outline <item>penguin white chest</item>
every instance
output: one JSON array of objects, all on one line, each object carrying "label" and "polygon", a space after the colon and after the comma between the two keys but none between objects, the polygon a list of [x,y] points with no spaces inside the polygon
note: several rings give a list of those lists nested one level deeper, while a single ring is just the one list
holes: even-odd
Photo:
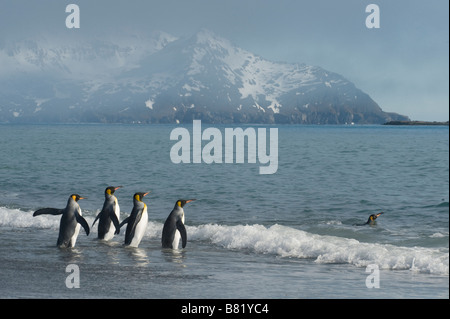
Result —
[{"label": "penguin white chest", "polygon": [[[76,223],[75,229],[70,241],[69,247],[75,247],[76,242],[80,231],[81,225],[78,223]],[[82,216],[81,210],[78,210],[79,215]]]},{"label": "penguin white chest", "polygon": [[[173,249],[177,249],[179,248],[179,244],[181,237],[181,235],[178,229],[175,229],[174,239],[172,243],[172,247]],[[183,224],[185,223],[185,219],[184,212],[182,212],[181,219],[181,220]]]},{"label": "penguin white chest", "polygon": [[142,214],[141,218],[136,227],[134,236],[130,244],[130,246],[134,247],[138,247],[138,246],[142,239],[145,233],[147,227],[148,221],[148,216],[147,207],[145,204]]}]

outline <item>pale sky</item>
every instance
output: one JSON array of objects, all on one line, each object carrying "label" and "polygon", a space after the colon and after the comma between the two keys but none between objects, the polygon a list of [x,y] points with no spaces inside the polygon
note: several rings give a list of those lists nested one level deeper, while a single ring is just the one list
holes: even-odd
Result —
[{"label": "pale sky", "polygon": [[[302,0],[94,0],[71,0],[67,1],[51,0],[0,0],[0,47],[2,40],[32,38],[39,35],[68,37],[113,35],[118,33],[163,31],[179,37],[192,35],[203,27],[227,39],[236,45],[272,61],[303,63],[319,66],[342,75],[372,97],[384,111],[407,115],[413,120],[445,121],[449,119],[449,4],[448,0]],[[65,9],[72,2],[80,7],[80,29],[66,29],[65,22],[67,15]],[[380,28],[368,29],[365,24],[366,18],[369,14],[365,12],[366,6],[372,3],[377,4],[380,10]]]}]

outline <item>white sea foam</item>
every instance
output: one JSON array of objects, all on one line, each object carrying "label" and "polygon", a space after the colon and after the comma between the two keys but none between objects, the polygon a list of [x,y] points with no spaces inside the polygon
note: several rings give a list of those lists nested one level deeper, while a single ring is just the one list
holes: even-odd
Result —
[{"label": "white sea foam", "polygon": [[313,234],[282,225],[274,225],[270,227],[259,225],[246,225],[226,226],[214,224],[209,224],[187,228],[189,237],[194,240],[207,240],[214,244],[228,249],[245,250],[250,250],[256,253],[273,254],[281,257],[300,258],[310,258],[319,263],[347,263],[360,267],[364,267],[370,264],[378,264],[380,269],[403,270],[410,270],[416,272],[449,275],[449,254],[436,249],[419,247],[401,247],[387,244],[365,243],[352,239],[333,236],[328,236]]},{"label": "white sea foam", "polygon": [[[47,215],[40,215],[33,218],[33,211],[23,211],[23,210],[0,207],[0,227],[23,228],[28,228],[28,227],[44,229],[53,229],[58,230],[60,225],[61,215],[57,216]],[[95,217],[87,216],[82,211],[83,215],[87,222],[89,226],[93,223]],[[92,229],[96,234],[97,227]]]},{"label": "white sea foam", "polygon": [[[421,247],[406,247],[387,244],[366,243],[353,239],[334,236],[317,235],[290,227],[276,224],[269,227],[257,224],[232,226],[213,224],[207,224],[196,226],[187,226],[188,241],[201,241],[230,250],[244,250],[259,254],[271,254],[285,258],[302,258],[311,259],[318,263],[338,263],[349,264],[359,267],[365,267],[371,264],[377,264],[381,269],[398,270],[408,270],[416,272],[443,275],[449,275],[449,253],[440,249]],[[58,229],[60,217],[48,215],[33,217],[31,211],[24,211],[0,207],[0,227],[23,228],[28,227]],[[160,239],[163,224],[150,220],[145,235],[147,239]],[[94,217],[85,215],[88,224],[92,225]],[[96,227],[91,230],[96,234]]]},{"label": "white sea foam", "polygon": [[0,226],[24,228],[28,227],[43,228],[55,228],[59,227],[59,222],[60,218],[48,218],[47,216],[43,217],[38,217],[32,218],[33,211],[24,211],[17,209],[12,209],[0,207]]},{"label": "white sea foam", "polygon": [[436,232],[438,233],[435,233],[431,235],[430,234],[430,238],[444,238],[449,236],[449,234],[448,233],[444,234],[445,233]]}]

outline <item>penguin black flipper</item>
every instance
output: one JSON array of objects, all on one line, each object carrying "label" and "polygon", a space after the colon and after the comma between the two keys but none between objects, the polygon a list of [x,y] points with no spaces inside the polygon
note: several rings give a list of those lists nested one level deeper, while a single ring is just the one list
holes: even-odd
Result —
[{"label": "penguin black flipper", "polygon": [[[125,240],[125,244],[129,245],[133,239],[135,233],[136,227],[141,219],[143,211],[144,210],[141,210],[137,212],[132,224],[128,223],[126,236]],[[133,210],[130,216],[133,216],[134,214]]]},{"label": "penguin black flipper", "polygon": [[187,243],[187,234],[185,226],[182,222],[181,220],[178,220],[176,224],[177,228],[180,233],[182,241],[182,248],[185,248]]},{"label": "penguin black flipper", "polygon": [[64,210],[65,209],[47,208],[43,208],[38,210],[33,213],[33,217],[44,214],[54,215],[58,215],[63,214]]},{"label": "penguin black flipper", "polygon": [[96,217],[92,225],[92,228],[96,222],[99,218],[103,211],[101,211]]},{"label": "penguin black flipper", "polygon": [[119,225],[119,227],[120,229],[123,225],[128,223],[130,218],[131,217],[129,217],[125,218]]},{"label": "penguin black flipper", "polygon": [[115,213],[113,211],[110,215],[110,217],[116,229],[115,234],[116,235],[118,235],[120,232],[120,227],[121,227],[118,219]]},{"label": "penguin black flipper", "polygon": [[88,236],[90,232],[90,229],[88,224],[86,220],[77,212],[75,212],[75,216],[76,220],[84,229],[87,235]]},{"label": "penguin black flipper", "polygon": [[105,222],[106,217],[110,218],[111,213],[110,209],[103,207],[103,208],[97,216],[92,225],[92,227],[93,227],[97,219],[99,219],[98,230],[99,237],[100,239],[104,239],[105,236],[108,232],[110,227],[110,223],[109,222]]}]

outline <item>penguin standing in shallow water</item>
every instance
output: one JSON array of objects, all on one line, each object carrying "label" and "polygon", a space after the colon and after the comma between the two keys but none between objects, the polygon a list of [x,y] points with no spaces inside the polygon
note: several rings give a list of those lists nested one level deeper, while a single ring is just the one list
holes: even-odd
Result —
[{"label": "penguin standing in shallow water", "polygon": [[137,248],[142,239],[146,230],[148,219],[147,205],[142,201],[143,197],[147,195],[150,192],[144,193],[137,192],[139,193],[135,193],[133,198],[134,204],[132,211],[129,217],[122,221],[122,222],[119,226],[119,228],[127,223],[127,226],[125,236],[125,245]]},{"label": "penguin standing in shallow water", "polygon": [[[92,228],[96,222],[99,218],[98,231],[98,239],[105,240],[107,241],[113,238],[114,234],[119,234],[120,230],[119,224],[120,214],[120,209],[117,198],[114,194],[116,190],[122,187],[122,186],[113,187],[112,186],[105,188],[105,199],[103,207],[99,214],[96,217],[92,225]],[[111,226],[114,225],[114,228]]]},{"label": "penguin standing in shallow water", "polygon": [[81,209],[77,202],[79,200],[84,198],[77,194],[72,194],[68,200],[67,205],[64,209],[48,208],[39,209],[33,213],[33,217],[44,214],[57,215],[63,214],[60,221],[59,236],[57,242],[57,246],[61,248],[74,247],[80,230],[80,224],[83,228],[88,236],[90,231],[87,221],[82,217]]},{"label": "penguin standing in shallow water", "polygon": [[185,219],[184,212],[183,208],[185,204],[196,200],[194,199],[190,199],[188,200],[178,200],[175,205],[174,208],[165,221],[162,233],[162,247],[167,248],[178,249],[179,246],[180,236],[182,240],[182,248],[185,248],[187,241],[187,235],[186,230],[184,224]]}]

